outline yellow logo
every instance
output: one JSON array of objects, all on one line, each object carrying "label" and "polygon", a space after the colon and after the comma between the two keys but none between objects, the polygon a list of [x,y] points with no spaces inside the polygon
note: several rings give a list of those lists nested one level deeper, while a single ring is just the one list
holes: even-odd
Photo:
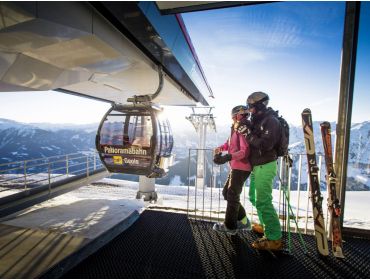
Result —
[{"label": "yellow logo", "polygon": [[122,165],[123,164],[123,160],[121,156],[113,156],[113,163],[116,164]]}]

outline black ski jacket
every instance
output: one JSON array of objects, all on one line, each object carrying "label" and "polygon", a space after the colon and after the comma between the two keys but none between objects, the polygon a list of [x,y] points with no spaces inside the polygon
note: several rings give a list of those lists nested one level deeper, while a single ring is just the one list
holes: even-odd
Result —
[{"label": "black ski jacket", "polygon": [[250,133],[247,137],[251,148],[249,160],[253,166],[261,165],[277,160],[277,153],[275,147],[280,139],[280,135],[281,131],[277,113],[270,106],[267,110],[260,115],[256,115],[252,116]]}]

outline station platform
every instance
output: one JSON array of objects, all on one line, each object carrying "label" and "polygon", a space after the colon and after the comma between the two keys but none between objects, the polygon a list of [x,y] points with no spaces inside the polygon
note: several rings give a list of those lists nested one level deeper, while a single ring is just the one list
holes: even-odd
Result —
[{"label": "station platform", "polygon": [[311,235],[303,235],[307,250],[303,249],[298,234],[292,233],[292,252],[270,253],[253,249],[250,244],[260,236],[252,232],[245,232],[232,236],[212,231],[212,222],[191,219],[185,214],[151,209],[144,201],[127,198],[134,197],[138,186],[134,185],[124,189],[105,183],[105,187],[91,185],[82,187],[1,219],[0,224],[0,278],[65,278],[69,279],[108,278],[248,278],[370,278],[370,240],[345,236],[344,251],[345,259],[337,259],[331,254],[324,259],[316,251],[315,237]]},{"label": "station platform", "polygon": [[79,261],[84,259],[109,242],[115,237],[129,227],[137,219],[145,207],[144,202],[136,199],[123,199],[122,190],[108,187],[102,194],[102,190],[90,185],[80,188],[0,219],[0,278],[39,278],[53,267],[53,277],[59,277]]},{"label": "station platform", "polygon": [[291,254],[285,253],[279,253],[271,254],[265,251],[258,251],[252,248],[250,244],[259,237],[250,231],[231,236],[211,230],[213,223],[197,220],[191,220],[184,214],[150,210],[145,210],[131,227],[122,233],[113,240],[61,277],[70,279],[93,278],[97,279],[104,278],[166,279],[191,278],[199,279],[252,278],[274,279],[299,278],[309,279],[314,278],[341,278],[345,279],[360,278],[370,278],[370,240],[358,238],[345,237],[344,250],[345,259],[337,259],[331,254],[327,257],[320,257],[316,250],[315,236],[309,235],[302,235],[307,247],[307,253],[303,250],[298,234],[292,232],[292,247]]}]

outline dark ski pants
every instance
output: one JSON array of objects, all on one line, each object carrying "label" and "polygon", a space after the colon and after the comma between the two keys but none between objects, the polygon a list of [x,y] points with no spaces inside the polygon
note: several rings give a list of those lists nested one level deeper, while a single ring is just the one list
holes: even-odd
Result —
[{"label": "dark ski pants", "polygon": [[250,171],[237,170],[236,169],[229,171],[228,177],[226,181],[222,192],[225,200],[227,200],[227,205],[224,223],[228,229],[237,229],[237,222],[243,219],[246,215],[245,209],[240,202],[240,195],[242,191],[243,186],[250,173]]}]

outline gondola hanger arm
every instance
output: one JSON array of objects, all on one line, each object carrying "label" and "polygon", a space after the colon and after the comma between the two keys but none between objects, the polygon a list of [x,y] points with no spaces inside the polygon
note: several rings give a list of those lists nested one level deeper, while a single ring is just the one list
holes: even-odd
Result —
[{"label": "gondola hanger arm", "polygon": [[127,99],[127,102],[131,102],[135,104],[140,103],[151,103],[152,99],[153,100],[159,95],[163,88],[163,74],[162,67],[161,65],[157,65],[157,69],[159,77],[159,84],[157,89],[153,94],[139,95],[134,95],[134,96]]}]

